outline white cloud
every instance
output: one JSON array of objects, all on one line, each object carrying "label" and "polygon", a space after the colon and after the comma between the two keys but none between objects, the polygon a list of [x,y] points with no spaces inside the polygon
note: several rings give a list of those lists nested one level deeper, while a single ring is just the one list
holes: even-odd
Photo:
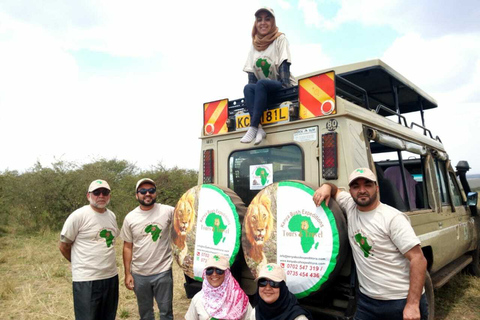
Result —
[{"label": "white cloud", "polygon": [[333,18],[324,21],[317,4],[321,4],[323,0],[299,0],[299,7],[303,9],[306,22],[319,28],[335,28],[345,23],[352,22],[359,22],[363,25],[370,26],[389,26],[402,34],[416,32],[428,37],[436,37],[448,33],[454,34],[465,33],[475,33],[480,32],[480,23],[478,18],[480,14],[480,7],[476,0],[465,0],[460,3],[452,1],[444,1],[426,0],[422,1],[412,0],[339,0],[340,8]]},{"label": "white cloud", "polygon": [[456,102],[478,102],[478,89],[480,85],[480,77],[478,73],[480,62],[480,35],[449,35],[432,39],[425,39],[417,34],[408,34],[399,38],[386,50],[382,59],[391,64],[410,80],[421,85],[424,90],[434,93],[438,96],[442,96],[446,93],[455,97]]},{"label": "white cloud", "polygon": [[306,26],[307,25],[312,25],[317,27],[321,27],[321,22],[324,18],[319,14],[317,4],[314,0],[299,0],[298,5],[298,6],[303,12]]},{"label": "white cloud", "polygon": [[305,74],[310,73],[324,69],[332,66],[332,62],[330,57],[325,54],[322,49],[322,45],[318,44],[298,44],[294,45],[291,45],[292,65],[291,68],[292,74],[297,77]]},{"label": "white cloud", "polygon": [[[234,5],[218,1],[161,4],[147,1],[136,3],[102,1],[92,9],[94,5],[84,1],[85,11],[98,19],[86,18],[94,22],[67,23],[63,15],[80,17],[82,12],[75,12],[63,5],[49,7],[34,16],[26,12],[0,13],[0,106],[2,110],[0,136],[9,137],[2,142],[3,155],[0,161],[0,170],[29,168],[39,158],[46,166],[57,158],[82,162],[103,157],[126,159],[144,168],[161,161],[168,166],[178,166],[198,169],[200,144],[198,138],[203,122],[202,103],[222,98],[242,98],[247,76],[242,71],[250,43],[250,34],[254,11],[259,5],[255,0]],[[93,75],[79,68],[71,52],[80,49],[104,52],[113,56],[147,57],[162,54],[162,72],[157,71],[123,74]],[[52,10],[58,16],[61,26],[53,26],[47,22]],[[233,12],[242,19],[235,20]]]},{"label": "white cloud", "polygon": [[291,9],[292,6],[291,5],[289,1],[287,0],[278,0],[277,2],[280,7],[285,10],[287,10]]}]

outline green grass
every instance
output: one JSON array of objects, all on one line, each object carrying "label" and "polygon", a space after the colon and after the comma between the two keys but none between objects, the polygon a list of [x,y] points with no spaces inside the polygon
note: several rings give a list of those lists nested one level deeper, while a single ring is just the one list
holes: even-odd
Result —
[{"label": "green grass", "polygon": [[[45,232],[37,235],[23,235],[8,234],[0,237],[0,304],[0,319],[38,319],[42,320],[59,319],[74,319],[70,264],[64,259],[57,248],[58,234],[51,232]],[[436,292],[436,319],[442,320],[459,319],[467,320],[480,319],[480,278],[475,278],[466,274],[459,274],[441,289]],[[121,242],[116,242],[117,264],[119,268],[120,288],[120,296],[117,317],[121,319],[139,319],[136,298],[133,292],[126,289],[124,283]],[[180,268],[174,263],[173,269],[174,283],[174,315],[176,319],[183,319],[190,302],[186,297],[183,288],[184,277]]]},{"label": "green grass", "polygon": [[474,277],[466,273],[462,273],[457,275],[443,287],[436,291],[435,300],[435,305],[436,319],[443,320],[457,319],[468,320],[480,319],[480,278]]},{"label": "green grass", "polygon": [[[70,265],[63,257],[58,249],[58,233],[46,232],[36,235],[23,235],[10,234],[0,237],[0,289],[0,319],[39,319],[43,320],[58,319],[74,319],[73,308],[71,269]],[[121,319],[139,319],[136,298],[133,292],[126,289],[124,285],[124,273],[121,252],[121,242],[116,242],[117,264],[119,268],[120,296],[117,317]],[[174,297],[174,316],[179,319],[183,318],[190,302],[183,291],[183,275],[181,270],[174,265],[175,292]]]}]

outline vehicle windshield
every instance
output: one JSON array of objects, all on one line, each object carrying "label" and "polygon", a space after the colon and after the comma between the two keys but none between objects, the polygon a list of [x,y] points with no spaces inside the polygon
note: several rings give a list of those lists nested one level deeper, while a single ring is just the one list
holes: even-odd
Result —
[{"label": "vehicle windshield", "polygon": [[229,188],[235,191],[238,196],[248,205],[256,194],[267,185],[273,182],[277,182],[287,180],[304,180],[304,156],[299,146],[293,145],[287,145],[247,150],[237,151],[232,153],[229,158]]}]

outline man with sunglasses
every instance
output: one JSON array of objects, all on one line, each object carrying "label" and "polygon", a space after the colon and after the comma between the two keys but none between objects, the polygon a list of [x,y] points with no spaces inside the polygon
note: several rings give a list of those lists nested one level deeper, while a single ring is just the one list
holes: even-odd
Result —
[{"label": "man with sunglasses", "polygon": [[124,241],[123,256],[125,271],[125,286],[136,293],[138,307],[141,320],[155,320],[153,300],[157,302],[161,320],[173,320],[173,311],[172,304],[173,296],[172,257],[170,241],[170,227],[173,216],[174,208],[167,205],[156,203],[156,184],[152,179],[144,178],[137,182],[135,190],[139,206],[125,216],[121,232],[121,236]]},{"label": "man with sunglasses", "polygon": [[348,234],[353,256],[356,266],[359,282],[359,290],[355,320],[396,319],[428,319],[428,313],[426,297],[423,293],[427,263],[420,246],[420,241],[414,231],[406,214],[380,202],[378,195],[379,189],[375,175],[369,168],[358,168],[349,175],[349,192],[340,191],[334,184],[324,183],[315,193],[313,199],[318,207],[324,199],[327,205],[331,197],[335,199],[346,214],[348,222]]},{"label": "man with sunglasses", "polygon": [[115,319],[118,303],[119,287],[116,263],[114,243],[118,233],[118,228],[115,214],[106,208],[110,201],[110,187],[105,180],[95,180],[90,185],[86,194],[89,204],[73,212],[67,219],[61,232],[59,248],[64,257],[71,262],[75,319],[80,320]]}]

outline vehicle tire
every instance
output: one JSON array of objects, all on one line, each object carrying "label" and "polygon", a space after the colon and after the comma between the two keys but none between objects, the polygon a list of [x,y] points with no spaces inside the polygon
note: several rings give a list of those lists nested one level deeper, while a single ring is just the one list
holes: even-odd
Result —
[{"label": "vehicle tire", "polygon": [[480,240],[477,245],[477,248],[473,251],[472,252],[472,256],[473,260],[468,269],[469,273],[476,277],[480,277]]},{"label": "vehicle tire", "polygon": [[317,208],[313,201],[313,195],[316,189],[302,181],[283,181],[266,186],[255,196],[248,208],[244,219],[242,231],[242,246],[247,264],[255,279],[262,267],[268,263],[277,263],[285,270],[290,291],[295,294],[297,298],[302,298],[323,290],[333,281],[340,270],[348,254],[349,249],[346,220],[341,209],[332,198],[329,202],[328,208],[324,203]]},{"label": "vehicle tire", "polygon": [[427,270],[425,280],[425,293],[428,306],[428,320],[434,320],[435,307],[434,290],[432,281],[429,273]]},{"label": "vehicle tire", "polygon": [[206,260],[211,256],[218,253],[229,257],[232,274],[238,279],[237,265],[244,259],[241,249],[241,224],[246,208],[242,200],[230,189],[210,184],[204,184],[192,188],[183,194],[175,207],[170,234],[172,246],[172,253],[177,263],[183,270],[186,280],[184,285],[187,297],[191,297],[201,289],[202,275]]}]

